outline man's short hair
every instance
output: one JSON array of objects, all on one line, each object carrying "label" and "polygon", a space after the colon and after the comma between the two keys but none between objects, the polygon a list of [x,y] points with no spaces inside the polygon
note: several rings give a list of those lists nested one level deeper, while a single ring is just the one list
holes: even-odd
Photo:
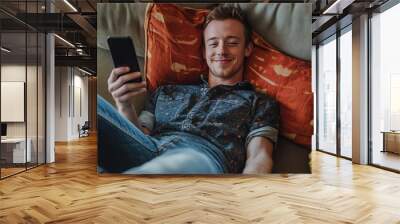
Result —
[{"label": "man's short hair", "polygon": [[244,30],[245,42],[246,46],[250,43],[251,39],[251,34],[252,32],[250,24],[248,22],[245,14],[239,7],[220,5],[216,7],[207,15],[206,20],[205,24],[204,22],[203,30],[205,30],[209,23],[214,20],[220,20],[233,19],[237,20],[243,24]]}]

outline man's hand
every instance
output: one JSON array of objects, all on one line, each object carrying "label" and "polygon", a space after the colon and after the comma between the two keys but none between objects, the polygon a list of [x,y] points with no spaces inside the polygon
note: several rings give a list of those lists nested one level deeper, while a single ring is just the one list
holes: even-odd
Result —
[{"label": "man's hand", "polygon": [[272,158],[273,145],[269,139],[262,137],[255,137],[251,139],[247,147],[247,158],[245,167],[243,171],[244,174],[259,174],[270,173],[272,170],[273,161]]},{"label": "man's hand", "polygon": [[140,72],[129,73],[129,67],[119,67],[113,69],[108,79],[108,90],[112,96],[116,103],[117,108],[120,113],[126,117],[140,129],[144,132],[149,132],[143,129],[140,124],[138,120],[135,108],[133,103],[133,99],[137,96],[145,92],[146,92],[146,85],[145,81],[139,83],[137,82],[128,82],[135,79],[141,77]]},{"label": "man's hand", "polygon": [[146,92],[146,85],[145,81],[139,83],[137,82],[128,82],[140,77],[141,77],[140,72],[129,73],[129,67],[119,67],[113,69],[108,79],[108,89],[110,93],[114,99],[119,110],[120,109],[131,108],[133,105],[133,101],[134,97],[145,92]]}]

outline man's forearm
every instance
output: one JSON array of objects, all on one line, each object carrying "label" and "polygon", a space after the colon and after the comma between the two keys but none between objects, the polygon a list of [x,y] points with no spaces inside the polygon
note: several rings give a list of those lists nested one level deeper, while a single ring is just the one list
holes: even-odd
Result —
[{"label": "man's forearm", "polygon": [[126,117],[128,120],[132,122],[135,126],[141,130],[146,134],[150,133],[149,132],[148,130],[142,127],[137,115],[136,111],[133,105],[128,107],[119,106],[117,105],[119,113]]},{"label": "man's forearm", "polygon": [[272,170],[273,161],[272,158],[273,146],[272,142],[268,139],[263,137],[254,137],[249,143],[247,147],[247,158],[245,167],[242,173],[251,174],[255,174],[270,173]]},{"label": "man's forearm", "polygon": [[247,158],[245,167],[243,171],[244,174],[256,174],[271,173],[273,164],[273,161],[271,157],[266,153],[259,153],[258,155],[248,159]]}]

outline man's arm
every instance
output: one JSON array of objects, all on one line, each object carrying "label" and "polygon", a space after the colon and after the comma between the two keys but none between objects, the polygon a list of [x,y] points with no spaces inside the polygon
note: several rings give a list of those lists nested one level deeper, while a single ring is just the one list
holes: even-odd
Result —
[{"label": "man's arm", "polygon": [[252,120],[250,124],[249,132],[246,138],[245,144],[247,152],[247,158],[245,167],[242,173],[250,173],[254,174],[259,173],[271,173],[273,163],[272,156],[273,148],[277,141],[279,129],[279,105],[277,101],[263,94],[258,94],[256,99],[253,104],[253,108],[254,112],[252,116]]},{"label": "man's arm", "polygon": [[142,76],[141,75],[140,72],[126,73],[129,72],[129,67],[121,67],[113,69],[108,79],[108,90],[112,96],[116,103],[116,106],[120,114],[124,116],[143,132],[148,135],[149,130],[141,125],[141,124],[136,113],[136,110],[133,104],[133,99],[142,93],[146,92],[146,84],[144,81],[140,83],[130,82],[130,81]]},{"label": "man's arm", "polygon": [[127,118],[129,120],[145,134],[147,134],[147,135],[151,133],[150,129],[149,129],[143,125],[136,112],[135,108],[133,106],[131,107],[126,108],[122,107],[119,107],[117,108],[120,114],[121,114]]},{"label": "man's arm", "polygon": [[271,141],[264,137],[258,136],[260,137],[255,137],[251,139],[247,146],[247,158],[244,170],[243,169],[243,174],[257,174],[270,173],[272,170],[273,161],[272,159],[273,145]]}]

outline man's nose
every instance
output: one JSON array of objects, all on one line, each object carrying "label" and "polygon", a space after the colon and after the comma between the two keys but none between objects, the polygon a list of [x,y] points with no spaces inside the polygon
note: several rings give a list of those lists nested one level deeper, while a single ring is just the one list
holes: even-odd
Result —
[{"label": "man's nose", "polygon": [[224,43],[223,42],[221,43],[217,46],[216,53],[220,55],[224,55],[226,52],[226,47]]}]

